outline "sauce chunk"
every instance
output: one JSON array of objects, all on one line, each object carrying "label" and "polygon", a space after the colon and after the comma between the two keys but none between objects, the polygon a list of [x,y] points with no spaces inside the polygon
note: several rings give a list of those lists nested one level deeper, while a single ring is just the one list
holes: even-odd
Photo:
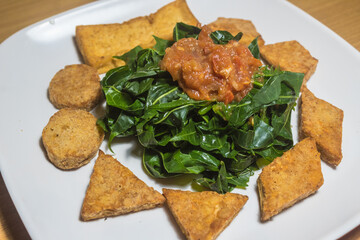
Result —
[{"label": "sauce chunk", "polygon": [[247,47],[235,41],[231,41],[225,45],[214,44],[210,37],[211,31],[210,27],[204,26],[199,35],[198,40],[193,38],[187,38],[181,39],[170,48],[166,49],[166,53],[161,63],[161,69],[169,72],[174,80],[178,82],[180,87],[187,93],[190,98],[197,100],[215,100],[224,102],[226,104],[234,101],[239,101],[251,90],[252,86],[251,79],[254,72],[262,65],[260,61],[253,56]]}]

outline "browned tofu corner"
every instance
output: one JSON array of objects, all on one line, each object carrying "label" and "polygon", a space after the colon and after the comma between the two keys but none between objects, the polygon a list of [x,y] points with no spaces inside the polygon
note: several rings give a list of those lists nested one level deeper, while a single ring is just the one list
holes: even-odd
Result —
[{"label": "browned tofu corner", "polygon": [[265,221],[301,200],[316,192],[321,187],[324,182],[321,167],[320,155],[317,150],[315,141],[310,138],[306,138],[297,144],[291,149],[283,154],[283,156],[276,158],[268,166],[264,167],[257,181],[260,203],[261,217],[261,221]]},{"label": "browned tofu corner", "polygon": [[299,42],[294,40],[292,41],[288,41],[265,45],[260,48],[260,52],[263,59],[269,64],[275,67],[279,67],[282,71],[289,71],[302,73],[306,74],[304,76],[303,84],[304,86],[311,76],[315,71],[317,66],[318,60],[311,55],[309,51],[302,46]]},{"label": "browned tofu corner", "polygon": [[311,91],[306,88],[302,89],[301,102],[301,108],[299,133],[301,138],[310,137],[315,139],[318,149],[321,154],[321,159],[331,165],[335,166],[339,165],[342,159],[342,123],[344,114],[342,110],[323,100],[316,97]]},{"label": "browned tofu corner", "polygon": [[232,193],[221,194],[211,191],[196,192],[168,189],[163,189],[163,193],[166,198],[166,203],[179,226],[188,240],[211,240],[216,239],[219,234],[226,228],[239,212],[248,200],[248,197],[244,195]]}]

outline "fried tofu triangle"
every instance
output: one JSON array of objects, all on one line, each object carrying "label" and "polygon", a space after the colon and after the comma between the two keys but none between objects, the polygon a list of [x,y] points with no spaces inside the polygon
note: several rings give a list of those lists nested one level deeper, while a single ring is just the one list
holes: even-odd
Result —
[{"label": "fried tofu triangle", "polygon": [[295,41],[288,41],[265,45],[260,48],[260,52],[262,57],[266,62],[275,67],[279,67],[282,71],[289,71],[303,73],[305,74],[303,82],[304,86],[311,76],[315,71],[317,66],[318,60],[312,56],[308,50],[303,47],[300,43],[294,40]]},{"label": "fried tofu triangle", "polygon": [[191,12],[185,0],[176,0],[159,9],[156,13],[146,16],[134,18],[121,24],[117,23],[111,24],[89,25],[81,25],[76,27],[76,42],[85,63],[97,69],[99,73],[104,73],[113,68],[124,65],[123,61],[118,59],[114,59],[113,56],[119,56],[139,45],[144,48],[151,47],[156,43],[152,35],[165,39],[171,40],[173,28],[177,22],[183,22],[192,25],[197,25],[198,21]]},{"label": "fried tofu triangle", "polygon": [[197,192],[183,191],[179,190],[163,189],[163,193],[166,198],[168,207],[182,231],[188,240],[211,240],[216,238],[231,222],[248,200],[247,196],[232,193],[220,194],[211,191]]},{"label": "fried tofu triangle", "polygon": [[213,22],[208,25],[213,31],[220,30],[226,31],[230,32],[234,36],[240,32],[244,33],[243,34],[242,38],[240,39],[240,43],[242,43],[247,46],[257,37],[258,37],[258,44],[259,46],[263,46],[265,42],[264,41],[262,37],[257,31],[253,23],[249,20],[240,19],[232,18],[226,18],[220,17],[215,21]]},{"label": "fried tofu triangle", "polygon": [[268,166],[264,167],[257,181],[260,203],[261,217],[261,221],[265,221],[301,200],[316,192],[321,187],[324,182],[321,167],[320,155],[317,150],[315,141],[310,138],[306,138],[297,144],[290,150],[286,152],[282,156],[275,159]]},{"label": "fried tofu triangle", "polygon": [[82,220],[86,221],[94,219],[125,214],[128,213],[154,208],[163,204],[165,199],[159,192],[148,186],[134,175],[129,169],[124,166],[110,155],[105,155],[100,149],[98,158],[96,161],[87,191],[84,200],[81,211],[81,216]]},{"label": "fried tofu triangle", "polygon": [[301,97],[300,134],[300,138],[310,137],[314,138],[317,144],[317,148],[321,154],[321,159],[331,165],[338,166],[342,159],[342,124],[344,115],[343,111],[327,102],[316,97],[311,91],[304,87]]}]

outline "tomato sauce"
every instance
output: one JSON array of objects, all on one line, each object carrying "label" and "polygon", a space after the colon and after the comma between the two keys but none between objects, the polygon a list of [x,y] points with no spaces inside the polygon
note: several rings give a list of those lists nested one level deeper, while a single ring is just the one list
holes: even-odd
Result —
[{"label": "tomato sauce", "polygon": [[161,69],[169,72],[174,80],[178,82],[180,87],[187,93],[190,98],[197,100],[214,100],[221,101],[227,104],[233,101],[239,101],[251,90],[252,86],[251,80],[254,72],[262,65],[260,60],[254,58],[248,48],[236,41],[231,41],[225,45],[214,44],[210,37],[211,31],[210,27],[204,26],[201,31],[197,40],[193,38],[187,38],[181,39],[170,48],[166,49],[166,53],[161,63]]}]

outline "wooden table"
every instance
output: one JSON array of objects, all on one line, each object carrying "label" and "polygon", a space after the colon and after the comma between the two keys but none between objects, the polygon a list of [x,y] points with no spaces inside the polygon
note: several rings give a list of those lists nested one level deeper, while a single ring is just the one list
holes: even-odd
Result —
[{"label": "wooden table", "polygon": [[[308,13],[333,30],[358,50],[360,51],[360,0],[289,0],[294,4]],[[18,1],[0,0],[0,43],[17,31],[31,24],[53,15],[67,10],[94,1],[92,0],[22,0]],[[30,239],[28,234],[11,200],[0,173],[0,239]],[[343,240],[360,239],[360,226],[341,238]]]}]

